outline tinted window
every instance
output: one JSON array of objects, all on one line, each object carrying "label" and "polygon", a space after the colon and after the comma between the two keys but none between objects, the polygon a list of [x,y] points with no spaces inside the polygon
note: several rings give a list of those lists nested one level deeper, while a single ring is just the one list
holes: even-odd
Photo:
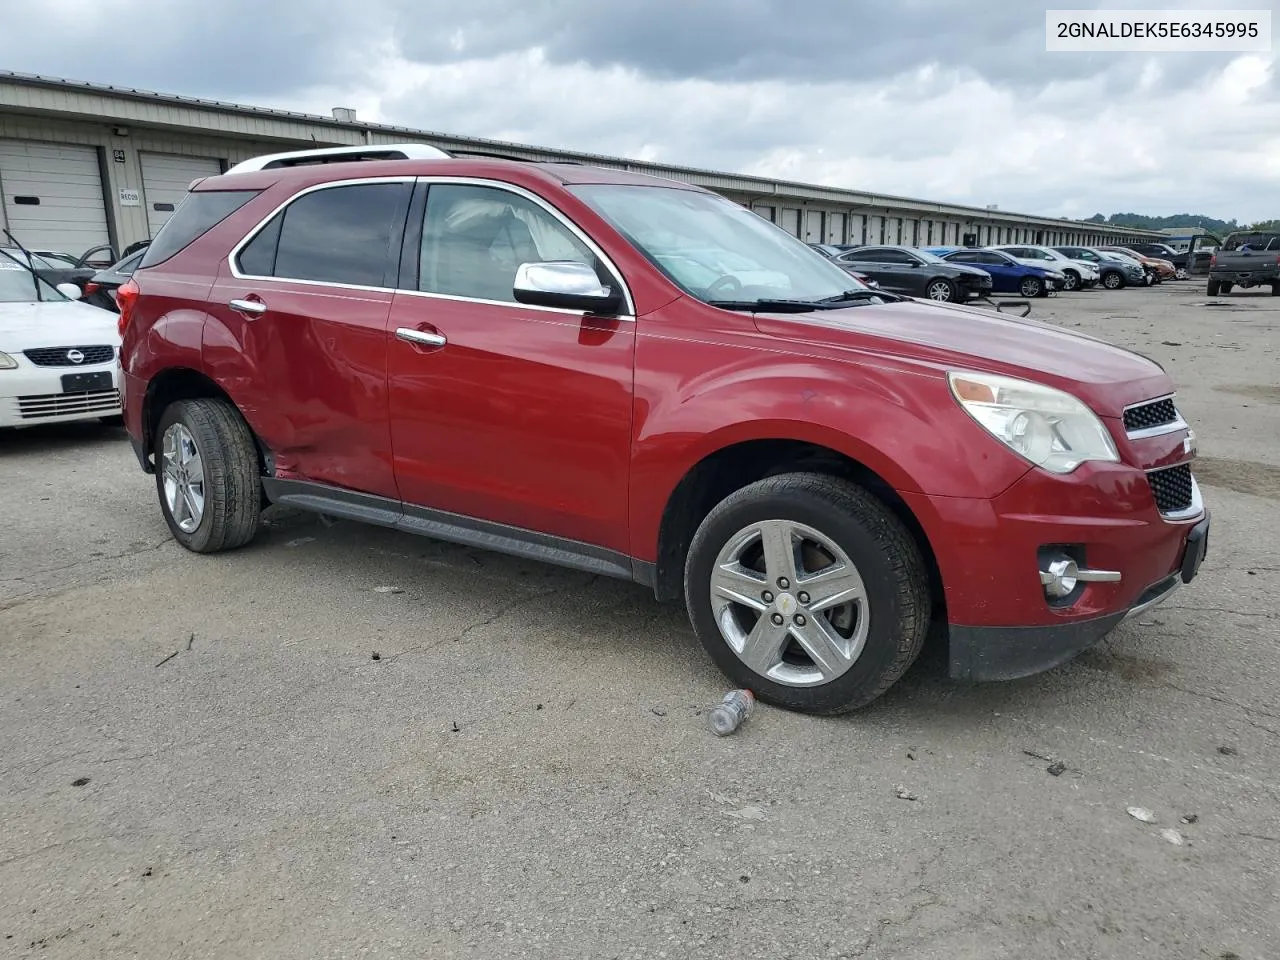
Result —
[{"label": "tinted window", "polygon": [[606,286],[614,284],[596,257],[581,240],[540,206],[510,191],[492,187],[440,184],[429,187],[422,237],[418,286],[421,291],[487,300],[514,302],[513,287],[517,269],[522,263],[567,260],[589,263]]},{"label": "tinted window", "polygon": [[905,255],[900,251],[883,248],[863,248],[849,252],[843,259],[854,262],[885,263],[900,263],[907,262]]},{"label": "tinted window", "polygon": [[237,259],[237,267],[244,275],[267,277],[274,276],[277,248],[284,216],[283,211],[273,218],[241,251]]},{"label": "tinted window", "polygon": [[957,252],[944,257],[944,259],[954,262],[973,263],[983,262],[982,254],[971,252]]},{"label": "tinted window", "polygon": [[[289,205],[283,213],[272,275],[280,278],[372,286],[395,286],[409,184],[401,183],[370,183],[320,189],[300,197]],[[265,260],[265,252],[254,252]]]},{"label": "tinted window", "polygon": [[171,217],[165,222],[146,250],[140,267],[145,268],[169,259],[241,207],[258,194],[258,191],[202,191],[188,193]]}]

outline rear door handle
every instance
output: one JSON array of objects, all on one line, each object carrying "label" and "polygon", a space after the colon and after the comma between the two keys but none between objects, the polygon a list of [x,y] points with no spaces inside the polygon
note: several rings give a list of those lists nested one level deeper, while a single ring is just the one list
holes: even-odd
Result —
[{"label": "rear door handle", "polygon": [[265,313],[267,309],[266,304],[260,300],[240,299],[233,299],[229,301],[228,306],[234,311],[246,315],[247,318],[252,319]]},{"label": "rear door handle", "polygon": [[418,345],[426,346],[439,347],[446,345],[447,341],[446,337],[441,334],[401,327],[396,329],[395,336],[404,341]]}]

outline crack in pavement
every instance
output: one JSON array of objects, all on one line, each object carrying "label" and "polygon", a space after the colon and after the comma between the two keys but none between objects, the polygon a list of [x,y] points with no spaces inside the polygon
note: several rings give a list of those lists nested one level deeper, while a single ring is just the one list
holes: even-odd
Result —
[{"label": "crack in pavement", "polygon": [[91,564],[101,563],[154,551],[167,544],[176,542],[170,537],[165,537],[153,544],[148,544],[116,554],[85,558],[63,565],[31,571],[20,577],[0,578],[0,584],[11,583],[23,583],[33,577],[60,572]]},{"label": "crack in pavement", "polygon": [[394,662],[405,656],[428,651],[451,642],[462,643],[474,631],[492,624],[525,604],[551,596],[562,591],[557,587],[522,596],[505,604],[496,612],[466,627],[455,636],[446,637],[430,643],[408,648],[398,653],[382,658],[383,662]]}]

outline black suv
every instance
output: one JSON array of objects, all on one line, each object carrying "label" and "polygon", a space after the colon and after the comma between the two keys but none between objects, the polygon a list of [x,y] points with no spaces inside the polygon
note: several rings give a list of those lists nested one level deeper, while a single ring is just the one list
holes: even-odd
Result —
[{"label": "black suv", "polygon": [[971,298],[989,296],[993,290],[991,274],[978,268],[955,264],[917,248],[881,245],[857,247],[838,256],[834,261],[852,272],[865,275],[877,281],[881,287],[890,291],[937,301],[962,303]]}]

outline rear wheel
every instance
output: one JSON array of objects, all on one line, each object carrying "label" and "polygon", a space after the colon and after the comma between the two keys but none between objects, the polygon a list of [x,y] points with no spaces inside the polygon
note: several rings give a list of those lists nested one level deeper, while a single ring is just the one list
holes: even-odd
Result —
[{"label": "rear wheel", "polygon": [[685,596],[690,619],[705,650],[735,684],[752,690],[759,699],[800,712],[827,714],[849,711],[872,702],[896,682],[918,655],[926,635],[930,608],[925,563],[915,542],[900,521],[872,494],[848,481],[813,473],[792,473],[761,480],[731,494],[709,513],[693,538],[685,568]]},{"label": "rear wheel", "polygon": [[1022,279],[1019,286],[1020,294],[1024,297],[1030,298],[1039,297],[1047,294],[1047,289],[1044,283],[1039,277],[1027,276]]},{"label": "rear wheel", "polygon": [[1220,285],[1220,293],[1225,295],[1231,293],[1234,287],[1234,283],[1223,281]]},{"label": "rear wheel", "polygon": [[937,278],[930,281],[926,288],[926,296],[932,300],[942,302],[957,302],[960,298],[958,287],[951,281],[944,278]]},{"label": "rear wheel", "polygon": [[1207,281],[1206,295],[1210,297],[1214,297],[1219,295],[1221,287],[1221,282],[1211,279]]},{"label": "rear wheel", "polygon": [[1124,285],[1124,279],[1119,271],[1107,271],[1102,278],[1102,284],[1107,289],[1113,290],[1118,289]]},{"label": "rear wheel", "polygon": [[161,417],[155,435],[156,484],[162,511],[173,537],[186,548],[198,553],[212,553],[241,546],[251,541],[257,532],[261,503],[261,489],[256,448],[251,433],[236,409],[224,400],[205,398],[179,401],[169,406]]}]

